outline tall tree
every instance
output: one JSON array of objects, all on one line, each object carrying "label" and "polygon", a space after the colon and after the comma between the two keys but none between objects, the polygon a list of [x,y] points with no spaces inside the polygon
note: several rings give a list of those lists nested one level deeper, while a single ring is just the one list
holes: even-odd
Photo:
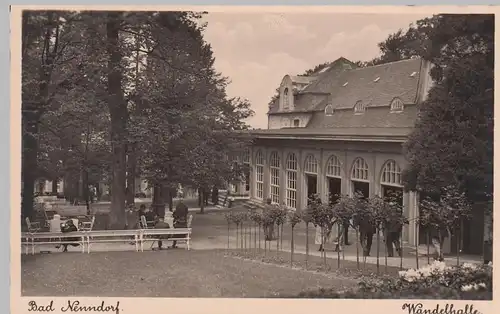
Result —
[{"label": "tall tree", "polygon": [[61,95],[66,95],[71,88],[71,82],[79,80],[81,73],[78,68],[81,63],[75,51],[81,50],[79,34],[79,14],[75,12],[51,11],[24,11],[22,25],[22,186],[22,215],[31,216],[33,212],[34,192],[35,181],[39,173],[38,168],[40,128],[40,120]]}]

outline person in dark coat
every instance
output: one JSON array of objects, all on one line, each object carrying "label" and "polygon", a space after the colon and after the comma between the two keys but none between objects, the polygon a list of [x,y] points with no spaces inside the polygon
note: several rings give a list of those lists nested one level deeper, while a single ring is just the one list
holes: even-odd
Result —
[{"label": "person in dark coat", "polygon": [[[157,229],[169,229],[170,227],[168,223],[164,222],[164,219],[160,217],[159,217],[155,223],[154,228]],[[162,250],[162,243],[163,245],[162,239],[168,239],[169,237],[169,235],[162,235],[158,236],[158,250]]]},{"label": "person in dark coat", "polygon": [[[78,231],[77,227],[74,224],[72,219],[68,219],[65,223],[61,225],[61,232],[66,233],[74,232]],[[78,243],[79,239],[78,237],[67,237],[62,239],[63,241],[68,242],[74,242],[76,243],[67,244],[63,244],[63,252],[68,252],[67,248],[69,244],[70,245],[75,247],[81,245]],[[59,246],[55,247],[59,249]]]},{"label": "person in dark coat", "polygon": [[385,243],[388,257],[393,257],[394,253],[393,246],[396,246],[396,251],[400,257],[402,253],[401,248],[400,238],[402,231],[402,226],[401,222],[395,221],[390,221],[385,224],[384,231]]},{"label": "person in dark coat", "polygon": [[376,227],[373,221],[370,221],[370,218],[367,216],[362,217],[358,216],[353,218],[354,226],[359,227],[361,245],[363,249],[363,256],[370,256],[371,249],[373,240],[373,236],[376,232]]},{"label": "person in dark coat", "polygon": [[[184,204],[183,199],[181,198],[178,203],[173,213],[174,223],[174,228],[187,228],[188,211],[188,207]],[[177,241],[173,240],[172,248],[176,248],[177,246]],[[185,236],[181,234],[179,235],[174,235],[174,238],[181,238]]]},{"label": "person in dark coat", "polygon": [[214,185],[213,189],[212,190],[212,201],[213,205],[218,205],[218,188]]},{"label": "person in dark coat", "polygon": [[[271,241],[273,240],[274,230],[274,223],[268,222],[264,222],[264,226],[265,241]],[[267,198],[266,200],[266,204],[264,206],[264,213],[270,211],[272,208],[272,202],[271,198]]]}]

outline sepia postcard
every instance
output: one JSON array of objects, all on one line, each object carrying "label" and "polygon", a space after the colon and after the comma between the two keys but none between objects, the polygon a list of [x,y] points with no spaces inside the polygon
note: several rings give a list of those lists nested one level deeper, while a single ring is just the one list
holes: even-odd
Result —
[{"label": "sepia postcard", "polygon": [[290,314],[311,311],[429,314],[493,314],[494,205],[493,176],[495,29],[495,7],[343,6],[177,6],[12,6],[11,15],[11,156],[12,207],[11,212],[11,307],[13,313],[240,313],[285,311]]}]

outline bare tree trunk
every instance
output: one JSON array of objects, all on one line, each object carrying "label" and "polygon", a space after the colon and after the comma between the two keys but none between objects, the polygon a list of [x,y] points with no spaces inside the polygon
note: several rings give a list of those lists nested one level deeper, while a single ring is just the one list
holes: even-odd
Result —
[{"label": "bare tree trunk", "polygon": [[156,183],[155,185],[154,183],[152,206],[154,211],[156,215],[160,217],[164,217],[165,213],[165,206],[164,195],[165,189],[163,185],[158,183]]},{"label": "bare tree trunk", "polygon": [[58,187],[58,178],[54,178],[52,181],[52,191],[53,195],[57,195],[58,193],[57,189]]},{"label": "bare tree trunk", "polygon": [[359,254],[359,227],[358,225],[355,229],[356,233],[356,253],[357,269],[361,268],[360,267]]},{"label": "bare tree trunk", "polygon": [[338,247],[337,253],[338,261],[337,265],[339,269],[341,264],[340,261],[340,253],[341,243],[344,239],[343,238],[341,242],[339,236],[341,231],[344,232],[341,230],[341,226],[340,223],[338,223],[337,228],[337,249]]},{"label": "bare tree trunk", "polygon": [[121,70],[122,55],[120,49],[119,31],[121,26],[121,13],[117,12],[107,12],[107,19],[106,23],[107,39],[108,67],[108,105],[110,113],[111,121],[112,157],[112,188],[110,222],[110,228],[117,228],[122,229],[125,225],[125,192],[126,170],[126,138],[127,107],[122,88],[122,80],[123,76]]},{"label": "bare tree trunk", "polygon": [[307,221],[306,223],[306,256],[305,265],[306,269],[308,268],[309,250],[309,226],[308,228],[309,223]]},{"label": "bare tree trunk", "polygon": [[22,214],[23,218],[28,217],[32,218],[34,211],[34,197],[36,176],[38,143],[36,136],[38,133],[38,126],[36,114],[28,103],[23,103],[22,124],[22,166],[21,170],[22,182]]},{"label": "bare tree trunk", "polygon": [[294,227],[292,224],[291,233],[292,233],[291,236],[291,251],[290,266],[293,267],[293,263],[294,247]]},{"label": "bare tree trunk", "polygon": [[133,143],[128,145],[127,162],[127,176],[126,180],[127,184],[127,189],[126,202],[127,206],[134,205],[135,203],[135,184],[136,176],[137,160],[136,156],[137,144]]},{"label": "bare tree trunk", "polygon": [[379,274],[380,270],[380,264],[379,260],[380,256],[380,231],[378,227],[376,228],[377,236],[377,264],[376,262],[377,270],[377,275]]},{"label": "bare tree trunk", "polygon": [[200,190],[203,191],[200,194],[200,214],[204,214],[205,198],[204,200],[205,194],[204,190]]},{"label": "bare tree trunk", "polygon": [[429,230],[426,230],[426,234],[427,248],[427,259],[429,265],[430,263],[430,239]]}]

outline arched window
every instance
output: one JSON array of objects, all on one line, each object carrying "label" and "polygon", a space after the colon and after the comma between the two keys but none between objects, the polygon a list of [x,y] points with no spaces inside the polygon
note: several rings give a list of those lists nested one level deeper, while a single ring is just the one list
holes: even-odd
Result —
[{"label": "arched window", "polygon": [[326,176],[329,177],[334,177],[341,178],[341,164],[339,159],[334,155],[332,155],[328,160],[326,167]]},{"label": "arched window", "polygon": [[283,92],[283,107],[284,109],[288,109],[289,107],[289,92],[288,88],[285,88]]},{"label": "arched window", "polygon": [[391,103],[390,111],[393,112],[402,112],[404,108],[404,105],[400,98],[395,98]]},{"label": "arched window", "polygon": [[334,113],[334,109],[332,105],[330,104],[328,104],[325,108],[325,115],[328,116],[332,116]]},{"label": "arched window", "polygon": [[259,150],[256,154],[256,197],[259,199],[263,199],[263,195],[264,177],[264,158],[262,152]]},{"label": "arched window", "polygon": [[304,171],[305,173],[317,175],[318,173],[318,164],[317,160],[314,156],[314,155],[311,154],[306,157]]},{"label": "arched window", "polygon": [[296,187],[297,189],[297,159],[295,153],[290,153],[287,158],[286,167],[287,171],[286,172],[287,176],[286,193],[286,206],[296,209],[297,204],[297,200],[296,196],[297,192]]},{"label": "arched window", "polygon": [[363,158],[358,157],[354,162],[352,167],[351,178],[352,180],[357,181],[363,181],[367,182],[369,181],[368,174],[368,166],[366,162]]},{"label": "arched window", "polygon": [[365,103],[364,105],[362,101],[359,101],[355,104],[354,109],[354,113],[359,114],[364,113],[366,109]]},{"label": "arched window", "polygon": [[401,169],[399,165],[393,160],[388,160],[385,164],[382,171],[381,178],[381,184],[386,185],[388,185],[400,187],[402,186]]},{"label": "arched window", "polygon": [[270,196],[272,203],[277,204],[281,203],[280,202],[280,166],[281,166],[280,159],[278,152],[273,152],[270,157]]}]

